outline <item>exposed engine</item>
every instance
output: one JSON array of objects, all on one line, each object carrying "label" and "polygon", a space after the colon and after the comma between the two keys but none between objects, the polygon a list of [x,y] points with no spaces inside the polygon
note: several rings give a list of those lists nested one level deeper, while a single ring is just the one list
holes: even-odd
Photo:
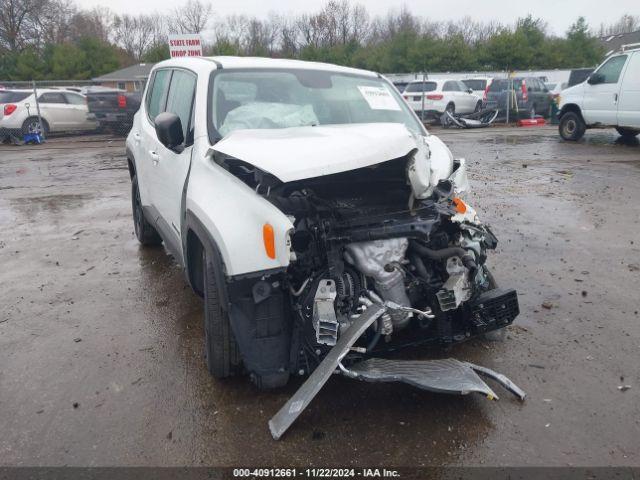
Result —
[{"label": "exposed engine", "polygon": [[357,317],[373,304],[385,304],[388,308],[361,340],[357,347],[360,354],[427,342],[452,343],[510,324],[518,313],[517,297],[514,290],[499,290],[485,265],[486,251],[495,248],[497,240],[488,228],[476,220],[474,211],[454,195],[454,186],[450,180],[440,181],[428,198],[416,199],[407,180],[407,171],[411,155],[360,169],[298,181],[283,183],[241,162],[230,163],[229,169],[290,217],[295,227],[290,235],[291,262],[281,281],[293,312],[292,340],[294,347],[292,362],[301,373],[310,371]]}]

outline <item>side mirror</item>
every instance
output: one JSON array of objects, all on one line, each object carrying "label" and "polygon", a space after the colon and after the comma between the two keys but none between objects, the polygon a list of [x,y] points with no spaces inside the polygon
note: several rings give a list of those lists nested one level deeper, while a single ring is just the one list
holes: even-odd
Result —
[{"label": "side mirror", "polygon": [[180,118],[175,113],[165,112],[156,116],[155,121],[155,128],[158,139],[165,147],[172,150],[184,143],[184,136]]},{"label": "side mirror", "polygon": [[472,88],[468,88],[467,91],[469,94],[473,94],[474,90]]},{"label": "side mirror", "polygon": [[604,83],[605,78],[602,74],[598,73],[594,73],[588,78],[587,82],[591,85],[601,84]]}]

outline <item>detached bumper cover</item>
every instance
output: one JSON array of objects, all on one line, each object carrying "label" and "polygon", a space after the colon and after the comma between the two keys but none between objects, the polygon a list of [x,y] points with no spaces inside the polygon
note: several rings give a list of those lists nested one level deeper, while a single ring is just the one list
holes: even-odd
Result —
[{"label": "detached bumper cover", "polygon": [[346,375],[361,380],[373,382],[403,382],[424,390],[440,393],[456,394],[465,395],[471,393],[481,393],[491,400],[498,400],[499,398],[491,388],[480,378],[478,374],[491,378],[496,381],[520,399],[524,400],[526,394],[505,376],[487,368],[450,358],[438,360],[420,361],[406,361],[372,358],[356,364],[344,371]]}]

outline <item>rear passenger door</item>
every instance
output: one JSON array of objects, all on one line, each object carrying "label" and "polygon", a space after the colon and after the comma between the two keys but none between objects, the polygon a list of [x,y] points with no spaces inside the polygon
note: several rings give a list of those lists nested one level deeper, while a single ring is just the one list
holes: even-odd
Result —
[{"label": "rear passenger door", "polygon": [[618,105],[618,125],[628,127],[640,128],[640,51],[631,53],[629,61],[623,74]]},{"label": "rear passenger door", "polygon": [[[73,121],[73,116],[72,111],[65,98],[61,92],[45,92],[38,97],[38,101],[40,110],[40,114],[48,124],[50,131],[64,131],[72,129]],[[37,110],[34,108],[32,115],[37,115]]]},{"label": "rear passenger door", "polygon": [[476,103],[478,99],[474,93],[469,93],[470,88],[462,81],[457,81],[458,85],[461,92],[461,97],[463,100],[465,105],[465,109],[469,111],[474,111],[475,109]]},{"label": "rear passenger door", "polygon": [[71,124],[68,128],[79,130],[88,130],[96,127],[95,122],[91,122],[87,119],[88,111],[86,100],[86,98],[79,94],[67,92],[64,92],[64,96],[68,104],[70,118]]}]

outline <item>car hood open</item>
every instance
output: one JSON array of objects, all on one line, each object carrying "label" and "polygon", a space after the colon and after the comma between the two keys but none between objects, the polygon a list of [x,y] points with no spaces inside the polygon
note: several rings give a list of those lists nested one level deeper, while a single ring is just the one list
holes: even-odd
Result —
[{"label": "car hood open", "polygon": [[419,146],[416,139],[404,125],[393,123],[359,124],[297,127],[279,129],[247,129],[234,131],[218,142],[211,148],[215,151],[243,161],[273,175],[283,182],[287,182],[333,174],[368,166],[405,156]]}]

